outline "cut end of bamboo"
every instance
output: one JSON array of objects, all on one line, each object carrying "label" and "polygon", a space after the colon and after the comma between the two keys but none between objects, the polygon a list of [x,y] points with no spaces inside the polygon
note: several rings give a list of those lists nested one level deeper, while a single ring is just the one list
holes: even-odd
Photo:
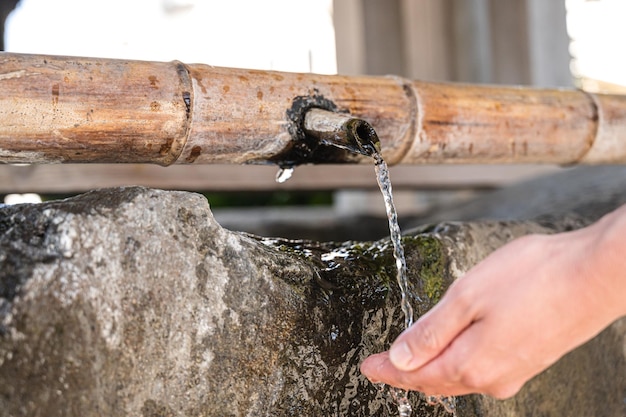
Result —
[{"label": "cut end of bamboo", "polygon": [[380,151],[380,142],[375,130],[369,123],[361,119],[355,118],[349,115],[316,108],[313,108],[306,113],[304,120],[304,132],[309,135],[317,139],[321,143],[325,145],[333,146],[366,156],[372,156]]}]

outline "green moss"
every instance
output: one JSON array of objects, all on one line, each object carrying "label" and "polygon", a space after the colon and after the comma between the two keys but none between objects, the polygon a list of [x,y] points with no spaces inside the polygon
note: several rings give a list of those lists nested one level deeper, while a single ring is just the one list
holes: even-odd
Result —
[{"label": "green moss", "polygon": [[[425,296],[430,304],[434,304],[439,301],[446,289],[446,282],[445,278],[447,258],[445,254],[440,240],[428,234],[419,234],[421,235],[403,237],[403,243],[405,250],[408,254],[417,254],[418,258],[411,263],[417,263],[417,274],[419,278],[422,296]],[[408,264],[409,268],[414,265]]]}]

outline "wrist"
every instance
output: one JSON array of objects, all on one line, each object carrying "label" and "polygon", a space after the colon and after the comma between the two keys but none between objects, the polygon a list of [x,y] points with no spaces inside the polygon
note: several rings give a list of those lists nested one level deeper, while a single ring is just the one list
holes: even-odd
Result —
[{"label": "wrist", "polygon": [[589,256],[585,256],[580,260],[589,264],[587,268],[591,277],[592,285],[601,289],[600,297],[604,298],[605,307],[614,315],[613,320],[626,315],[626,205],[606,215],[597,222],[587,228],[591,237],[589,251]]}]

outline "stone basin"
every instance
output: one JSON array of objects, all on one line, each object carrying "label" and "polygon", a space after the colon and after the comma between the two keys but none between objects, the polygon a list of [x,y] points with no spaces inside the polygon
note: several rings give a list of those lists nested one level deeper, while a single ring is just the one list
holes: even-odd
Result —
[{"label": "stone basin", "polygon": [[[62,201],[0,208],[0,416],[90,416],[111,415],[170,416],[395,416],[394,404],[383,390],[371,384],[359,372],[359,364],[367,355],[386,349],[404,325],[388,239],[371,242],[313,242],[261,237],[227,230],[215,222],[205,197],[193,193],[131,187],[97,190]],[[538,416],[563,415],[626,416],[626,320],[621,320],[529,382],[517,396],[503,402],[481,395],[459,396],[457,416]],[[530,233],[553,233],[583,227],[625,200],[622,193],[604,193],[604,198],[580,199],[586,202],[530,220],[492,220],[432,223],[406,232],[404,240],[411,285],[423,302],[414,301],[418,313],[423,313],[437,301],[450,283],[496,248],[515,237]],[[445,410],[427,405],[418,393],[409,394],[417,416],[445,416]],[[617,167],[614,190],[620,185]]]}]

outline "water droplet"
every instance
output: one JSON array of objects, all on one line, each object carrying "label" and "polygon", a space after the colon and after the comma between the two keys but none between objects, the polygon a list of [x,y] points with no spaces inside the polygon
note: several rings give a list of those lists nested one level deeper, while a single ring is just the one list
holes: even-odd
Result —
[{"label": "water droplet", "polygon": [[276,176],[276,182],[281,183],[283,183],[290,179],[294,171],[294,170],[293,166],[289,168],[280,168]]}]

